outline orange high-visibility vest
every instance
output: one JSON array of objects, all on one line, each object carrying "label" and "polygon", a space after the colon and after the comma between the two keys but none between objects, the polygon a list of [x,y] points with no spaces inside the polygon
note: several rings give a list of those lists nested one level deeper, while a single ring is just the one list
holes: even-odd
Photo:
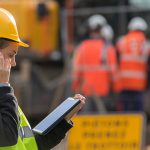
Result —
[{"label": "orange high-visibility vest", "polygon": [[97,39],[89,39],[91,40],[86,40],[82,42],[76,51],[74,56],[73,63],[73,82],[72,87],[74,91],[77,91],[82,93],[86,96],[96,95],[101,96],[107,96],[110,90],[111,74],[112,71],[113,73],[116,68],[116,56],[114,48],[110,45],[109,48],[105,48],[105,44],[103,40]]},{"label": "orange high-visibility vest", "polygon": [[147,41],[146,40],[145,36],[142,32],[138,31],[133,31],[131,32],[130,32],[119,41],[118,47],[120,58],[120,73],[122,90],[140,90],[140,91],[145,89],[147,80],[147,63],[149,52],[149,45]]}]

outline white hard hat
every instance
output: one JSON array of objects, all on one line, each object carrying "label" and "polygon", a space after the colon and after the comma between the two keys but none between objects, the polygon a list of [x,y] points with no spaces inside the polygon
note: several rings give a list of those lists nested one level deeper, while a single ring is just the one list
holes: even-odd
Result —
[{"label": "white hard hat", "polygon": [[93,15],[88,18],[88,24],[91,29],[96,29],[98,25],[99,26],[102,26],[106,24],[107,23],[106,19],[101,15],[97,14],[95,15]]},{"label": "white hard hat", "polygon": [[113,30],[111,26],[107,24],[108,25],[103,26],[100,32],[102,37],[108,40],[112,40],[114,36],[114,34]]},{"label": "white hard hat", "polygon": [[147,30],[148,26],[146,22],[143,18],[139,17],[135,17],[132,19],[131,20],[128,25],[128,29],[131,30],[139,30],[143,31]]}]

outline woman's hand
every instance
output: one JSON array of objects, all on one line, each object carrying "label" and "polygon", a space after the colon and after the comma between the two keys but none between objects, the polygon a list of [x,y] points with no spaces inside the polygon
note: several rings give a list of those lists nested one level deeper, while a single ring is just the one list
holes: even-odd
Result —
[{"label": "woman's hand", "polygon": [[72,98],[77,99],[81,101],[79,105],[64,118],[68,121],[78,113],[80,109],[84,106],[86,98],[83,96],[79,94],[74,94],[76,95]]},{"label": "woman's hand", "polygon": [[9,81],[10,74],[11,64],[9,59],[5,59],[2,53],[0,51],[0,83],[8,83]]},{"label": "woman's hand", "polygon": [[84,106],[86,98],[80,94],[74,94],[76,95],[72,98],[80,100],[81,102],[79,106],[79,110]]}]

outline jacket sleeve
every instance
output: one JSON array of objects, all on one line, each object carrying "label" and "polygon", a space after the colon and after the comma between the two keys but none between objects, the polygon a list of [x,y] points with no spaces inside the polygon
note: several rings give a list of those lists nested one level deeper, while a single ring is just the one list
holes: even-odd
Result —
[{"label": "jacket sleeve", "polygon": [[19,121],[18,112],[18,104],[16,99],[13,93],[13,89],[11,87],[7,86],[3,87],[0,87],[0,147],[5,146],[11,146],[16,144],[18,139],[18,125]]},{"label": "jacket sleeve", "polygon": [[72,123],[68,123],[65,119],[62,121],[54,128],[49,133],[45,135],[40,135],[36,133],[34,133],[35,137],[38,147],[39,150],[48,150],[52,148],[61,142],[61,141],[65,136],[68,130],[72,127]]}]

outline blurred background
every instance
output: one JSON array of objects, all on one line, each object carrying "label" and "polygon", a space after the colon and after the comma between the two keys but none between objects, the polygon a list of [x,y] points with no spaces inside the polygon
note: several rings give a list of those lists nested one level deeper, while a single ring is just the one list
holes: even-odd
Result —
[{"label": "blurred background", "polygon": [[[128,30],[128,24],[131,18],[138,16],[144,18],[148,26],[145,34],[148,41],[150,37],[150,0],[107,0],[103,1],[97,0],[0,0],[0,7],[8,9],[13,14],[16,19],[19,33],[22,40],[29,44],[30,48],[22,48],[21,47],[16,59],[18,65],[13,70],[11,76],[11,83],[13,86],[20,105],[30,122],[32,127],[51,111],[66,98],[73,95],[74,91],[71,90],[72,78],[72,61],[75,50],[79,43],[86,39],[88,35],[88,26],[87,19],[94,14],[102,14],[106,19],[108,24],[113,28],[114,35],[111,43],[115,46],[118,39],[126,34]],[[146,135],[146,145],[150,145],[150,129],[149,125],[150,117],[150,61],[149,57],[147,61],[148,66],[147,73],[146,89],[144,91],[145,98],[144,99],[144,112],[146,115],[147,120]],[[112,93],[110,97],[112,105],[110,111],[117,111],[115,103],[119,93]],[[62,144],[61,146],[55,149],[65,149]]]}]

